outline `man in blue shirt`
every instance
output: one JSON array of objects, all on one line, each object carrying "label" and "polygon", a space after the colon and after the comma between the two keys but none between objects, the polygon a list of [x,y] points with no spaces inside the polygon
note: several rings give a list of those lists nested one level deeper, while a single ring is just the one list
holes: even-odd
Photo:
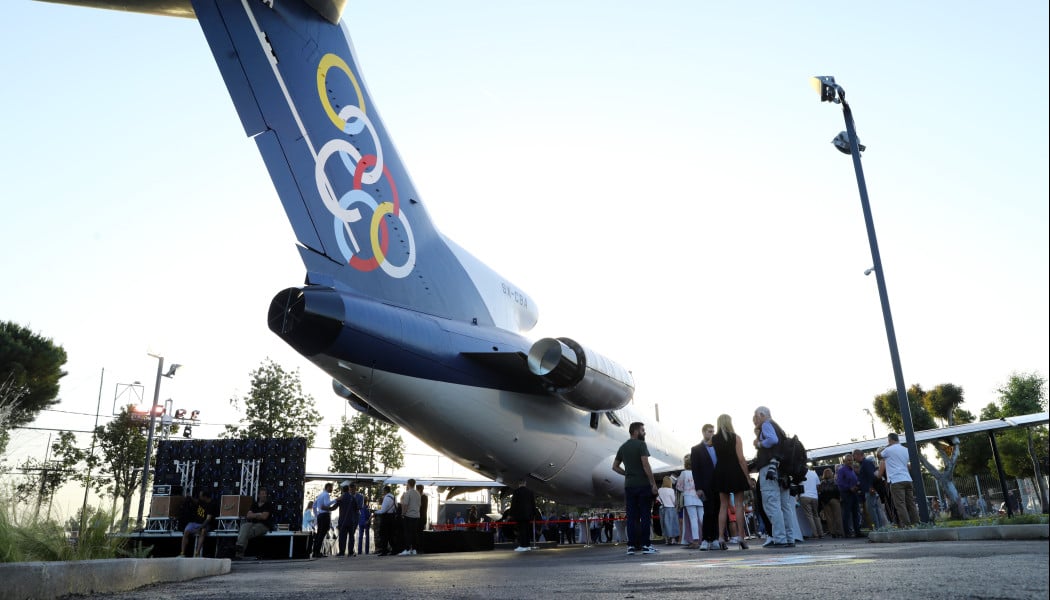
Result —
[{"label": "man in blue shirt", "polygon": [[843,530],[845,537],[861,537],[860,528],[861,523],[858,496],[860,490],[859,481],[854,466],[852,454],[847,454],[842,457],[842,463],[836,471],[836,484],[839,489],[842,514]]},{"label": "man in blue shirt", "polygon": [[875,481],[877,474],[877,468],[872,458],[866,458],[861,450],[853,450],[854,463],[859,465],[858,479],[859,483],[859,489],[864,498],[866,508],[871,522],[874,529],[879,529],[884,525],[879,509],[879,498],[875,488]]},{"label": "man in blue shirt", "polygon": [[795,521],[793,517],[795,503],[786,486],[781,486],[778,469],[779,461],[779,445],[781,440],[788,438],[779,425],[772,420],[769,407],[760,406],[754,411],[753,420],[757,433],[754,446],[757,450],[755,465],[759,470],[759,486],[763,508],[770,522],[771,530],[763,547],[795,547],[796,534],[793,525]]}]

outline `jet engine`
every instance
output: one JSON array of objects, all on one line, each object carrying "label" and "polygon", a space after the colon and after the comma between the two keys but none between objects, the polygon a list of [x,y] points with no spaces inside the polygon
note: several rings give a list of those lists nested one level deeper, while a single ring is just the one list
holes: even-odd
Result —
[{"label": "jet engine", "polygon": [[573,340],[564,338],[543,338],[532,345],[528,354],[528,365],[531,372],[541,378],[549,392],[557,396],[569,405],[582,410],[596,412],[618,410],[627,405],[633,397],[634,381],[630,372],[613,361],[582,346]]},{"label": "jet engine", "polygon": [[334,392],[339,396],[345,399],[352,408],[367,415],[389,424],[393,424],[388,417],[379,412],[373,407],[347,387],[334,378],[332,382]]}]

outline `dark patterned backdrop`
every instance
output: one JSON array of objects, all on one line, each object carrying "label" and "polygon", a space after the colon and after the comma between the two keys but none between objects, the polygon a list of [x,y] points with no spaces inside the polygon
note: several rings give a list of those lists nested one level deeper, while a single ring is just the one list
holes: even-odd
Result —
[{"label": "dark patterned backdrop", "polygon": [[261,459],[258,474],[258,485],[267,488],[276,509],[276,523],[289,525],[289,530],[300,531],[302,519],[306,454],[306,438],[281,438],[271,439],[167,440],[158,444],[155,485],[180,486],[180,477],[174,461],[197,460],[194,477],[194,493],[207,486],[216,500],[223,495],[240,495],[241,463],[245,460]]}]

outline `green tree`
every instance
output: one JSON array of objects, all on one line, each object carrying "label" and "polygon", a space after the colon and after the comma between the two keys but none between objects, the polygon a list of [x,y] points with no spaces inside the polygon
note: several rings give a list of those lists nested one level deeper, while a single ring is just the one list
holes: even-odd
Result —
[{"label": "green tree", "polygon": [[[305,437],[309,446],[313,444],[316,428],[323,418],[315,408],[313,397],[303,394],[298,370],[291,372],[284,369],[268,357],[251,375],[251,391],[239,401],[245,405],[245,415],[238,425],[227,425],[222,437],[241,438],[272,438]],[[238,398],[231,398],[230,403],[238,409]]]},{"label": "green tree", "polygon": [[[903,421],[899,407],[897,390],[890,390],[882,394],[875,396],[873,406],[876,416],[893,431],[900,432],[904,431]],[[924,399],[927,393],[918,384],[914,384],[906,392],[909,403],[913,427],[916,432],[936,427],[934,420],[925,407]]]},{"label": "green tree", "polygon": [[79,472],[78,467],[85,457],[84,451],[76,447],[76,436],[72,432],[62,431],[52,443],[48,455],[43,460],[28,458],[22,466],[24,479],[16,484],[13,491],[16,499],[21,503],[34,506],[33,515],[34,520],[38,517],[44,502],[48,505],[47,514],[50,518],[50,507],[55,494],[67,482],[77,480]]},{"label": "green tree", "polygon": [[122,501],[120,528],[123,531],[127,529],[133,495],[140,489],[141,482],[140,475],[146,451],[146,436],[143,432],[143,424],[134,419],[127,408],[122,408],[120,414],[105,426],[99,426],[95,431],[98,455],[89,458],[94,474],[90,484],[100,495],[104,493],[113,499],[113,513],[118,499]]},{"label": "green tree", "polygon": [[[996,434],[996,439],[1005,472],[1013,477],[1034,477],[1038,466],[1040,476],[1047,474],[1050,450],[1050,437],[1045,426],[1034,427],[1012,428]],[[1047,411],[1046,379],[1036,373],[1013,373],[1006,384],[998,390],[1000,396],[997,404],[989,404],[986,410],[989,419],[998,419]],[[1036,477],[1045,506],[1047,494],[1041,477]],[[988,461],[989,468],[994,468],[994,458]]]},{"label": "green tree", "polygon": [[[389,473],[403,466],[404,456],[404,442],[400,435],[398,426],[364,414],[360,413],[348,420],[343,416],[340,428],[330,427],[331,457],[329,471],[335,473]],[[376,485],[375,489],[369,488],[369,496],[375,498],[380,488]]]},{"label": "green tree", "polygon": [[[992,450],[986,433],[965,436],[962,440],[960,450],[960,457],[956,470],[956,475],[960,477],[969,477],[986,474],[990,471],[994,472],[994,464]],[[980,411],[980,422],[995,419],[998,409],[995,403],[990,403]]]},{"label": "green tree", "polygon": [[11,322],[1,321],[0,326],[0,426],[0,455],[7,447],[10,429],[32,422],[40,411],[58,403],[59,380],[67,373],[61,369],[68,359],[62,347],[22,326]]}]

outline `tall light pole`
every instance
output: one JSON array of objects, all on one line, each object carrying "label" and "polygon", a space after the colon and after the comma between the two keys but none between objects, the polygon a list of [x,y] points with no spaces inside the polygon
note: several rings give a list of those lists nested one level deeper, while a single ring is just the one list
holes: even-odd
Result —
[{"label": "tall light pole", "polygon": [[138,508],[137,524],[141,526],[143,516],[147,482],[149,474],[150,462],[157,412],[159,405],[159,391],[162,377],[172,378],[176,371],[181,365],[173,363],[166,374],[163,370],[164,357],[152,354],[148,355],[157,358],[158,362],[153,403],[150,410],[149,424],[144,464],[141,482],[139,507]]},{"label": "tall light pole", "polygon": [[930,521],[918,452],[910,411],[910,404],[906,392],[888,298],[883,270],[861,163],[861,151],[866,148],[859,144],[851,109],[846,101],[844,89],[836,83],[833,76],[816,76],[811,79],[814,88],[820,95],[821,101],[842,104],[846,130],[833,139],[833,144],[842,152],[851,155],[856,175],[873,263],[872,270],[876,277],[891,357],[892,366],[898,397],[898,402],[906,437],[910,463],[910,470],[921,521]]}]

